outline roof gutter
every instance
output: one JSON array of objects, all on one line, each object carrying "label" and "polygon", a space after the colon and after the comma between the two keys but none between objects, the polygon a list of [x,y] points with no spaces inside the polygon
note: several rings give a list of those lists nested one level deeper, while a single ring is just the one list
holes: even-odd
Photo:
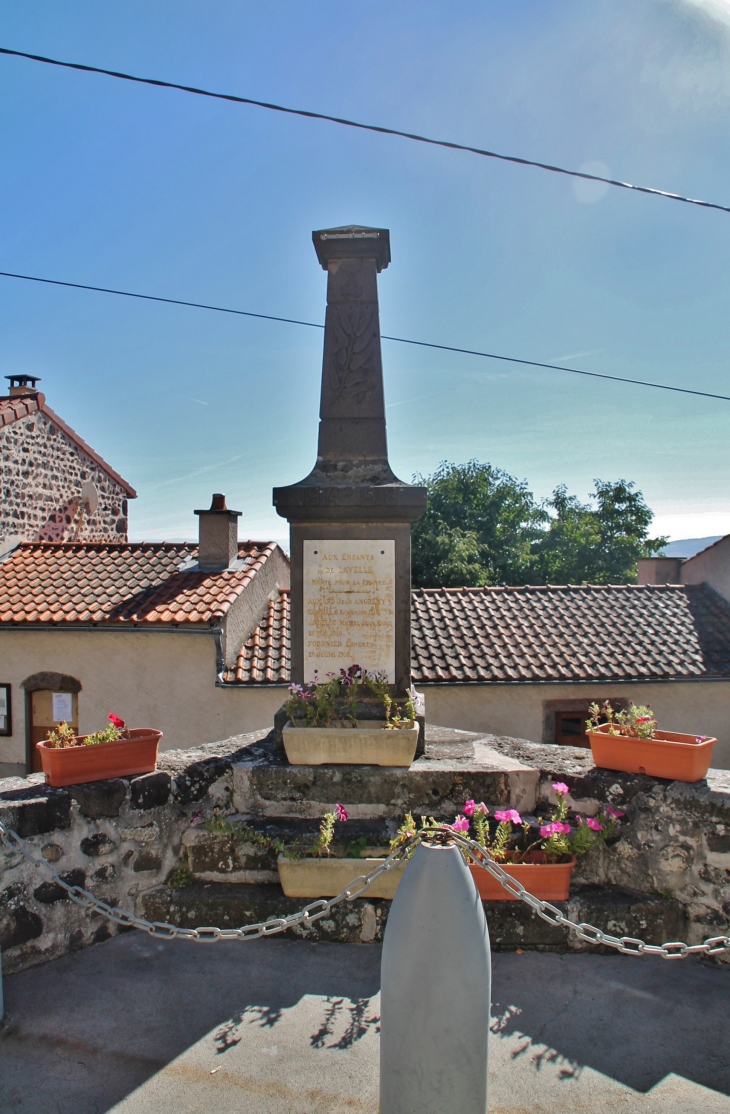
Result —
[{"label": "roof gutter", "polygon": [[95,632],[134,633],[158,633],[211,634],[215,636],[217,632],[222,632],[222,627],[218,626],[159,624],[105,624],[83,623],[0,623],[0,631],[30,632],[35,631],[59,631],[65,633]]},{"label": "roof gutter", "polygon": [[478,687],[491,688],[495,687],[544,686],[570,685],[575,686],[658,684],[730,682],[730,675],[698,675],[694,676],[616,678],[600,677],[588,679],[521,680],[513,681],[494,680],[486,681],[453,681],[449,680],[427,681],[414,680],[414,686],[418,688],[455,688]]}]

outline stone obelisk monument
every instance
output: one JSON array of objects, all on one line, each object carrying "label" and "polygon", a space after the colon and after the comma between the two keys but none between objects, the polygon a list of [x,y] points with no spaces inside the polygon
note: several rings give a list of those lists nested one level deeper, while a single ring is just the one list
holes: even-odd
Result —
[{"label": "stone obelisk monument", "polygon": [[328,276],[327,299],[317,461],[311,473],[298,483],[273,490],[273,501],[278,513],[290,522],[292,678],[295,683],[307,683],[354,664],[386,674],[395,695],[403,696],[410,688],[410,524],[422,516],[426,506],[426,489],[401,482],[393,473],[388,461],[377,286],[377,274],[390,264],[389,230],[351,226],[313,232],[313,240],[318,259]]}]

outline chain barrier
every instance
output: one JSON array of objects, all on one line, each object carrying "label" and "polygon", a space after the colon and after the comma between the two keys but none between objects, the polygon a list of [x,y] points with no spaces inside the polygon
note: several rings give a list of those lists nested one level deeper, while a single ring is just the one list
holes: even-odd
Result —
[{"label": "chain barrier", "polygon": [[614,936],[584,922],[575,922],[554,905],[531,894],[484,851],[480,844],[454,831],[418,833],[392,852],[367,874],[358,876],[336,897],[318,899],[291,915],[233,929],[206,926],[188,929],[163,922],[152,922],[101,900],[82,887],[70,885],[43,859],[37,856],[17,833],[0,823],[0,841],[19,852],[37,868],[46,879],[62,888],[70,899],[83,908],[100,914],[120,926],[141,929],[157,939],[184,939],[202,943],[224,940],[249,940],[277,934],[299,925],[306,927],[328,915],[333,907],[345,901],[351,902],[364,893],[375,880],[403,861],[420,842],[453,842],[476,864],[486,870],[515,898],[525,903],[542,919],[553,926],[565,928],[587,943],[607,946],[627,955],[653,955],[672,960],[694,955],[714,956],[730,950],[730,936],[710,937],[700,944],[691,945],[681,942],[668,942],[661,945],[649,944],[638,938]]}]

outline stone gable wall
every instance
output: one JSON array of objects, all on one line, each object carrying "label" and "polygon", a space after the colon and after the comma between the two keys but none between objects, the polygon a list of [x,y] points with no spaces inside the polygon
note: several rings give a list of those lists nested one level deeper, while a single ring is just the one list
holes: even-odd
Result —
[{"label": "stone gable wall", "polygon": [[37,411],[0,428],[0,474],[2,481],[2,499],[0,505],[0,544],[5,538],[18,537],[27,541],[73,541],[78,523],[81,486],[86,479],[92,481],[99,492],[99,506],[92,516],[85,512],[78,538],[79,542],[127,542],[128,508],[126,491],[78,446],[43,411]]}]

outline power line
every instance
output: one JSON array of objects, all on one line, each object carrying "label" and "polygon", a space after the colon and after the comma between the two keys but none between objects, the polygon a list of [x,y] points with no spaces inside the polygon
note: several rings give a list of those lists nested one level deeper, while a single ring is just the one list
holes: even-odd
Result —
[{"label": "power line", "polygon": [[387,127],[364,123],[323,113],[289,107],[240,96],[215,92],[200,88],[157,79],[145,78],[123,72],[82,64],[69,62],[47,57],[0,47],[0,53],[74,70],[100,74],[132,82],[182,91],[200,96],[253,106],[282,113],[331,122],[344,126],[372,132],[400,137],[427,144],[471,153],[485,157],[536,168],[576,178],[605,183],[612,186],[658,196],[724,212],[730,212],[730,206],[723,205],[681,195],[674,192],[647,187],[520,157],[502,154],[489,150]]},{"label": "power line", "polygon": [[[730,397],[691,389],[569,367],[497,354],[382,334],[380,339],[411,345],[529,366],[674,392],[726,401],[730,401]],[[183,306],[315,328],[323,330],[325,325],[281,316],[258,313],[215,305],[96,286],[15,273],[0,271],[0,276],[53,285],[110,294],[149,301]]]}]

